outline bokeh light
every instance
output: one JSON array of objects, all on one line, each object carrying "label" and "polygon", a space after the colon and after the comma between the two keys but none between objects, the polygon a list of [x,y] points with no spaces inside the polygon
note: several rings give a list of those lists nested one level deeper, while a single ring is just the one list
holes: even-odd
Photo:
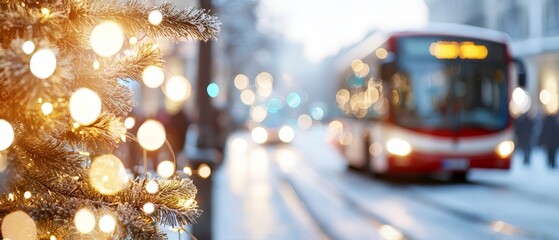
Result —
[{"label": "bokeh light", "polygon": [[124,122],[124,125],[126,129],[132,129],[134,127],[135,123],[135,119],[132,117],[127,117]]},{"label": "bokeh light", "polygon": [[237,89],[242,90],[246,89],[248,87],[249,83],[249,79],[246,75],[242,74],[238,74],[234,79],[234,84]]},{"label": "bokeh light", "polygon": [[148,21],[153,25],[158,25],[162,22],[163,18],[163,17],[162,13],[158,10],[154,10],[150,12],[148,16]]},{"label": "bokeh light", "polygon": [[143,205],[143,209],[144,213],[149,214],[153,213],[155,211],[155,207],[153,203],[149,202]]},{"label": "bokeh light", "polygon": [[145,149],[149,151],[153,151],[159,149],[165,142],[166,138],[166,134],[164,126],[158,121],[150,119],[146,121],[139,127],[137,135],[139,144]]},{"label": "bokeh light", "polygon": [[150,88],[155,88],[160,87],[164,80],[164,74],[163,70],[159,67],[158,66],[150,65],[143,70],[142,75],[142,79],[145,85]]},{"label": "bokeh light", "polygon": [[268,111],[267,111],[266,107],[262,106],[256,106],[252,108],[250,112],[250,115],[253,121],[257,122],[261,122],[265,120],[267,116]]},{"label": "bokeh light", "polygon": [[7,215],[3,218],[1,228],[2,235],[4,240],[9,239],[14,240],[18,240],[37,239],[37,228],[35,223],[33,219],[26,213],[22,211],[18,210]]},{"label": "bokeh light", "polygon": [[318,120],[322,120],[324,117],[324,111],[322,107],[316,106],[311,109],[311,115],[313,119]]},{"label": "bokeh light", "polygon": [[35,76],[40,79],[45,79],[50,77],[55,72],[56,68],[57,60],[55,55],[53,51],[49,49],[43,49],[34,53],[32,56],[29,64],[31,73]]},{"label": "bokeh light", "polygon": [[170,100],[175,101],[180,101],[185,100],[190,97],[191,91],[191,87],[190,83],[187,79],[182,76],[177,76],[170,77],[165,83],[164,88],[164,92],[165,94]]},{"label": "bokeh light", "polygon": [[74,218],[74,223],[76,227],[77,230],[81,233],[87,234],[93,231],[96,225],[96,222],[94,214],[89,210],[84,208],[85,209],[80,209],[76,214]]},{"label": "bokeh light", "polygon": [[284,126],[280,129],[279,133],[279,137],[282,142],[286,143],[290,143],[294,139],[295,135],[294,129],[289,126]]},{"label": "bokeh light", "polygon": [[92,90],[87,88],[80,88],[72,94],[69,104],[70,112],[71,116],[74,120],[80,124],[85,126],[89,125],[93,123],[97,120],[101,113],[101,100],[98,94]]},{"label": "bokeh light", "polygon": [[295,93],[291,93],[287,95],[286,101],[288,106],[292,108],[297,108],[301,103],[301,98],[299,94]]},{"label": "bokeh light", "polygon": [[206,164],[201,164],[198,170],[198,173],[200,177],[204,179],[208,178],[211,174],[211,168]]},{"label": "bokeh light", "polygon": [[90,39],[90,43],[92,48],[95,53],[101,56],[105,57],[109,57],[119,52],[123,45],[125,40],[123,31],[121,27],[117,23],[108,21],[110,22],[105,22],[98,25],[92,30]]},{"label": "bokeh light", "polygon": [[0,139],[0,151],[1,151],[5,150],[11,146],[13,142],[15,137],[15,133],[13,128],[11,124],[7,121],[3,119],[0,119],[0,134],[1,132]]},{"label": "bokeh light", "polygon": [[242,138],[235,138],[232,142],[231,144],[232,148],[241,152],[243,152],[247,150],[247,142]]},{"label": "bokeh light", "polygon": [[25,41],[22,45],[22,49],[24,53],[29,55],[29,54],[33,53],[33,52],[35,49],[35,44],[31,41]]},{"label": "bokeh light", "polygon": [[254,142],[258,144],[262,144],[266,142],[268,139],[268,134],[266,130],[262,127],[255,127],[251,132],[251,136]]},{"label": "bokeh light", "polygon": [[310,129],[312,125],[313,121],[311,117],[309,115],[305,114],[298,116],[298,125],[300,129],[305,130]]},{"label": "bokeh light", "polygon": [[102,232],[109,233],[113,232],[115,229],[116,225],[116,221],[114,217],[108,214],[106,214],[101,217],[99,221],[99,228]]},{"label": "bokeh light", "polygon": [[44,102],[41,106],[41,110],[44,115],[46,116],[50,115],[53,111],[53,106],[52,104],[48,102]]},{"label": "bokeh light", "polygon": [[251,105],[255,102],[256,98],[256,97],[253,91],[249,89],[247,89],[242,91],[240,96],[241,98],[242,103],[246,105]]},{"label": "bokeh light", "polygon": [[157,193],[159,189],[159,187],[158,183],[153,180],[149,180],[145,187],[145,188],[148,193],[153,194]]},{"label": "bokeh light", "polygon": [[157,174],[163,178],[168,178],[174,175],[175,171],[175,165],[173,162],[167,160],[160,162],[157,167]]},{"label": "bokeh light", "polygon": [[92,162],[89,174],[89,179],[92,186],[100,193],[106,195],[113,195],[119,192],[127,186],[129,179],[124,166],[120,159],[114,155],[110,154],[106,154],[96,157]]},{"label": "bokeh light", "polygon": [[212,98],[216,98],[219,94],[220,93],[220,89],[218,85],[215,83],[210,83],[207,87],[207,91],[208,95]]}]

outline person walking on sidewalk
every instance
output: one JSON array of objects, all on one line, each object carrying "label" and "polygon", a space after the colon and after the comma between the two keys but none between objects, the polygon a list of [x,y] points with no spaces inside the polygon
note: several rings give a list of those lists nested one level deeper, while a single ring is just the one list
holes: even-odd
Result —
[{"label": "person walking on sidewalk", "polygon": [[544,117],[540,133],[539,140],[539,145],[542,146],[547,153],[548,162],[548,166],[553,169],[556,168],[556,157],[557,149],[559,146],[559,120],[556,114],[551,114]]},{"label": "person walking on sidewalk", "polygon": [[516,119],[515,124],[515,138],[518,149],[522,151],[523,155],[523,164],[527,167],[530,163],[530,157],[531,153],[532,147],[533,140],[532,142],[534,122],[532,118],[526,113],[521,115]]}]

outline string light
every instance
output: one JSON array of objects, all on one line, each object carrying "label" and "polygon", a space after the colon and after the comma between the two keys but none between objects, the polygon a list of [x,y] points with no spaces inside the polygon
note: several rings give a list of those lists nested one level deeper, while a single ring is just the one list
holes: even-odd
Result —
[{"label": "string light", "polygon": [[148,16],[148,21],[153,25],[158,25],[162,22],[163,18],[163,17],[162,13],[158,10],[154,10],[150,12]]},{"label": "string light", "polygon": [[94,230],[96,223],[95,217],[91,211],[87,209],[83,208],[77,212],[74,218],[74,223],[78,232],[86,234],[91,232]]},{"label": "string light", "polygon": [[166,139],[166,135],[164,126],[158,121],[154,120],[147,120],[139,127],[137,135],[139,144],[146,150],[151,151],[159,149],[164,143]]},{"label": "string light", "polygon": [[154,194],[158,192],[159,187],[157,183],[153,180],[152,180],[148,181],[148,182],[145,187],[147,192],[151,194]]},{"label": "string light", "polygon": [[0,120],[0,133],[2,133],[0,136],[0,151],[1,151],[5,150],[11,146],[14,140],[14,130],[11,124],[5,120],[1,119]]},{"label": "string light", "polygon": [[53,111],[53,106],[52,104],[48,102],[44,102],[41,106],[42,113],[46,116],[51,114]]},{"label": "string light", "polygon": [[35,76],[40,79],[45,79],[51,76],[55,72],[57,60],[55,55],[53,51],[49,49],[43,49],[34,53],[31,58],[30,63],[30,67],[31,73]]},{"label": "string light", "polygon": [[106,233],[110,233],[114,231],[116,226],[116,222],[113,216],[107,214],[103,216],[102,216],[99,221],[99,226],[100,230]]},{"label": "string light", "polygon": [[97,93],[87,88],[81,88],[72,94],[70,100],[69,105],[71,117],[77,122],[82,125],[86,126],[91,124],[95,122],[98,118],[101,112],[101,100]]},{"label": "string light", "polygon": [[50,238],[50,240],[57,240],[57,238],[53,235],[51,235]]},{"label": "string light", "polygon": [[129,39],[129,43],[132,45],[134,45],[138,42],[138,38],[136,37],[132,37]]},{"label": "string light", "polygon": [[154,212],[155,211],[155,207],[153,203],[149,202],[143,205],[143,210],[146,214],[150,214]]},{"label": "string light", "polygon": [[167,97],[168,98],[173,101],[181,101],[186,99],[190,96],[191,90],[191,86],[188,80],[185,78],[181,76],[173,76],[167,80],[164,86],[164,93]]},{"label": "string light", "polygon": [[97,70],[100,68],[100,62],[97,60],[96,59],[93,63],[93,67],[96,71]]},{"label": "string light", "polygon": [[163,161],[158,165],[157,170],[158,175],[164,178],[168,178],[172,176],[175,172],[175,165],[173,162],[166,160],[167,161]]},{"label": "string light", "polygon": [[124,122],[124,125],[126,129],[130,129],[134,127],[135,123],[135,119],[132,117],[127,117]]},{"label": "string light", "polygon": [[107,154],[96,157],[93,161],[89,174],[90,174],[90,182],[94,188],[102,194],[107,195],[113,195],[119,192],[127,186],[129,179],[125,168],[123,164],[119,158],[111,154]]},{"label": "string light", "polygon": [[160,67],[151,65],[145,68],[142,74],[142,79],[145,85],[150,88],[155,88],[159,87],[163,83],[164,77],[164,73],[163,71]]},{"label": "string light", "polygon": [[211,168],[206,164],[201,164],[198,170],[198,174],[199,174],[201,178],[205,179],[209,177],[211,174]]},{"label": "string light", "polygon": [[105,57],[109,57],[119,52],[124,44],[124,34],[122,28],[118,24],[114,22],[108,21],[98,25],[92,30],[90,39],[90,43],[92,48],[95,53],[101,56]]},{"label": "string light", "polygon": [[50,10],[47,8],[41,8],[41,12],[44,16],[48,16],[50,14]]},{"label": "string light", "polygon": [[22,46],[22,49],[24,53],[29,55],[29,54],[33,53],[33,52],[35,49],[35,44],[31,41],[25,41]]},{"label": "string light", "polygon": [[31,192],[27,191],[25,192],[24,193],[24,198],[26,199],[30,199],[32,195]]},{"label": "string light", "polygon": [[35,223],[31,217],[26,213],[22,211],[15,211],[5,216],[2,222],[1,229],[3,239],[10,239],[14,240],[25,239],[37,239],[37,228]]},{"label": "string light", "polygon": [[183,168],[183,172],[187,175],[190,176],[192,175],[192,171],[190,167],[187,166]]}]

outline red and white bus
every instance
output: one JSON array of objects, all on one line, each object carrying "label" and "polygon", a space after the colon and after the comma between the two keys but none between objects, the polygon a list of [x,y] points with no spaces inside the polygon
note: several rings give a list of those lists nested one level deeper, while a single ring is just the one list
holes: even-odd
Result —
[{"label": "red and white bus", "polygon": [[336,100],[345,117],[340,121],[343,127],[336,140],[351,167],[379,174],[388,173],[419,173],[450,172],[454,180],[465,180],[470,168],[510,169],[513,147],[513,119],[508,111],[512,91],[517,85],[515,79],[519,80],[518,85],[523,85],[525,74],[515,74],[516,70],[523,73],[525,69],[521,63],[512,59],[508,45],[508,38],[505,34],[487,29],[458,25],[430,26],[420,30],[375,34],[340,57],[338,61],[339,72],[343,72]]}]

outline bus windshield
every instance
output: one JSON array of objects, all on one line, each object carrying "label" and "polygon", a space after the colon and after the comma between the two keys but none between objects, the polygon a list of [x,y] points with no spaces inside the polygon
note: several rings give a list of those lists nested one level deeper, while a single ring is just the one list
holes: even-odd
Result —
[{"label": "bus windshield", "polygon": [[[396,123],[406,128],[456,131],[470,129],[483,129],[493,131],[503,130],[506,126],[508,117],[507,96],[507,68],[504,44],[484,41],[478,41],[472,42],[456,38],[426,37],[401,38],[398,43],[398,71],[391,81],[391,93],[390,100],[394,114]],[[485,52],[481,49],[468,55],[460,52],[461,44],[465,43],[469,45],[484,46]],[[444,52],[438,52],[432,48],[437,44],[446,44],[451,47]],[[452,46],[455,42],[458,50]]]}]

